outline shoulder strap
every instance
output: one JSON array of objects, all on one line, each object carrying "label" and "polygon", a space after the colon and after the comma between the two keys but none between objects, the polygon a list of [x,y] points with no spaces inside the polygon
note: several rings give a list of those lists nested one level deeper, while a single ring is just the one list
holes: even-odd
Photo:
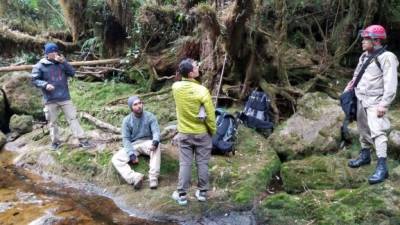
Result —
[{"label": "shoulder strap", "polygon": [[[374,57],[374,61],[377,65],[381,72],[383,72],[383,71],[381,67],[381,63],[379,61],[378,56],[380,55],[377,55]],[[382,53],[385,52],[384,50]]]},{"label": "shoulder strap", "polygon": [[377,57],[385,51],[386,51],[386,46],[385,46],[370,55],[367,59],[363,64],[358,74],[354,83],[354,87],[358,87],[357,86],[363,75],[366,69],[369,65],[372,59],[375,59],[373,58]]}]

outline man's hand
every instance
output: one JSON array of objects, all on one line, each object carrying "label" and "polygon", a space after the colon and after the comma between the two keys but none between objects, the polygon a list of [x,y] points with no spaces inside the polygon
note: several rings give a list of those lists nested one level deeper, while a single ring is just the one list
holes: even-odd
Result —
[{"label": "man's hand", "polygon": [[133,154],[129,156],[130,160],[131,163],[134,164],[138,164],[139,162],[139,161],[136,155],[134,154]]},{"label": "man's hand", "polygon": [[52,91],[56,88],[51,84],[47,84],[45,88],[47,91]]},{"label": "man's hand", "polygon": [[382,106],[378,106],[377,109],[377,115],[378,117],[382,117],[386,114],[387,110],[387,108]]},{"label": "man's hand", "polygon": [[349,91],[353,89],[354,79],[350,81],[349,82],[346,87],[344,91],[344,92]]}]

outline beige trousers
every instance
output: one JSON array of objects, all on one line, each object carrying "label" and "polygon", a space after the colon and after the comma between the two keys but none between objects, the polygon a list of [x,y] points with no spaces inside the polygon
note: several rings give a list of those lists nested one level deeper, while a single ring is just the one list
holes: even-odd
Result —
[{"label": "beige trousers", "polygon": [[77,119],[77,115],[76,110],[71,100],[61,102],[49,103],[45,104],[44,111],[46,119],[48,123],[52,143],[60,142],[59,130],[57,122],[58,114],[60,109],[63,111],[69,125],[72,133],[74,137],[80,139],[84,139],[85,135],[83,130],[80,125]]},{"label": "beige trousers", "polygon": [[[137,151],[138,155],[142,154],[150,156],[149,168],[149,180],[157,180],[160,172],[161,155],[160,144],[155,151],[151,151],[150,149],[152,145],[152,140],[140,140],[132,143],[133,148]],[[128,164],[130,160],[128,155],[124,148],[121,148],[112,158],[112,163],[119,173],[127,183],[131,184],[135,182],[139,178],[141,174],[133,170]]]},{"label": "beige trousers", "polygon": [[360,101],[358,101],[357,110],[357,124],[360,135],[360,142],[362,148],[371,148],[374,144],[376,151],[377,157],[382,157],[387,158],[387,143],[388,139],[387,136],[387,132],[390,127],[390,122],[386,114],[382,117],[377,117],[377,106],[372,106],[365,108],[362,105]]}]

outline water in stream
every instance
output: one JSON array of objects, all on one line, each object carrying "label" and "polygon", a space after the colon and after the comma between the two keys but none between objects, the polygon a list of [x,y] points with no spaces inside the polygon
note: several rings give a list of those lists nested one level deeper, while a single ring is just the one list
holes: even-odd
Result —
[{"label": "water in stream", "polygon": [[61,187],[60,185],[45,181],[39,177],[20,169],[9,163],[12,156],[9,152],[4,151],[0,153],[0,225],[65,225],[81,224],[84,225],[129,225],[137,224],[144,225],[163,225],[176,224],[172,222],[151,221],[139,218],[132,217],[118,208],[113,201],[105,197],[87,194],[72,188]]}]

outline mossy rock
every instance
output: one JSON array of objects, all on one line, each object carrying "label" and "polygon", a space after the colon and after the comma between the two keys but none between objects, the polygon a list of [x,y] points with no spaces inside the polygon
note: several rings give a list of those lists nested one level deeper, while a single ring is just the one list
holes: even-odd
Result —
[{"label": "mossy rock", "polygon": [[2,89],[4,92],[8,101],[11,111],[16,114],[22,114],[31,115],[37,118],[42,117],[43,115],[42,95],[40,92],[40,90],[33,86],[31,82],[31,75],[27,72],[16,72],[10,74],[6,77],[10,78],[2,81]]},{"label": "mossy rock", "polygon": [[398,130],[392,130],[388,136],[388,154],[390,158],[399,159],[400,159],[400,131]]},{"label": "mossy rock", "polygon": [[[342,158],[335,156],[312,156],[302,160],[295,160],[288,162],[282,164],[281,174],[284,188],[288,193],[296,193],[306,191],[310,189],[315,189],[320,190],[329,189],[352,188],[358,187],[367,182],[367,179],[375,170],[376,165],[375,160],[371,165],[365,166],[355,169],[347,167],[348,159]],[[394,168],[398,163],[389,159],[389,168]]]},{"label": "mossy rock", "polygon": [[263,224],[315,224],[350,225],[357,224],[363,225],[374,224],[399,224],[400,218],[400,209],[399,205],[400,197],[400,192],[398,188],[398,182],[387,181],[377,185],[371,185],[365,184],[356,189],[349,189],[318,191],[308,191],[300,195],[292,195],[285,193],[280,193],[269,197],[264,200],[259,207],[257,215]]},{"label": "mossy rock", "polygon": [[23,134],[31,132],[33,128],[33,116],[29,115],[17,115],[15,114],[11,117],[10,122],[10,130],[13,132],[20,133],[18,134]]},{"label": "mossy rock", "polygon": [[7,139],[5,135],[0,131],[0,151],[1,149],[5,144]]},{"label": "mossy rock", "polygon": [[210,163],[212,178],[212,185],[220,189],[226,189],[233,201],[242,205],[250,205],[261,192],[265,191],[272,178],[272,176],[279,172],[281,162],[277,154],[268,147],[264,138],[253,130],[242,126],[240,126],[238,130],[238,134],[236,146],[236,155],[229,157],[214,156]]},{"label": "mossy rock", "polygon": [[299,102],[298,111],[286,121],[277,127],[277,128],[268,140],[272,148],[284,159],[297,159],[314,154],[325,154],[337,150],[338,143],[340,139],[340,128],[342,124],[343,117],[343,113],[339,106],[337,101],[324,94],[319,92],[306,94]]}]

